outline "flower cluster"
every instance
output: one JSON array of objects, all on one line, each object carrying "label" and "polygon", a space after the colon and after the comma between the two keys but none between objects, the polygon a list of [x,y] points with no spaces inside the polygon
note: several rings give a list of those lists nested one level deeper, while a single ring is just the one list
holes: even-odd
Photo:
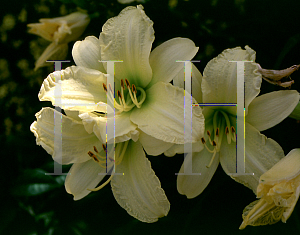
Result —
[{"label": "flower cluster", "polygon": [[[51,108],[44,108],[36,114],[36,120],[29,129],[35,134],[37,144],[42,146],[60,164],[73,164],[65,181],[66,191],[74,196],[74,200],[78,200],[110,183],[115,200],[132,216],[141,221],[151,223],[168,214],[171,207],[166,195],[145,154],[157,156],[163,153],[167,156],[184,153],[185,144],[192,144],[192,152],[187,155],[177,177],[177,188],[179,193],[191,198],[198,196],[206,188],[220,163],[225,172],[238,182],[252,189],[261,199],[245,208],[243,216],[244,220],[241,229],[248,225],[259,225],[276,222],[281,219],[285,222],[291,213],[299,196],[298,177],[300,170],[298,150],[292,151],[285,159],[282,147],[275,141],[268,138],[259,132],[275,126],[291,114],[299,101],[299,92],[292,90],[276,91],[258,96],[263,76],[259,71],[260,66],[255,63],[255,52],[251,47],[227,49],[207,64],[202,75],[192,63],[192,103],[197,104],[237,104],[237,64],[229,61],[249,61],[245,67],[244,80],[245,92],[245,171],[255,174],[234,175],[236,168],[236,146],[238,131],[236,127],[236,106],[215,106],[193,105],[191,114],[192,122],[191,137],[188,141],[185,137],[185,97],[191,96],[184,88],[184,64],[177,61],[189,61],[194,58],[198,50],[193,41],[186,38],[173,38],[151,50],[154,39],[153,23],[145,13],[142,6],[136,7],[126,7],[119,15],[108,20],[103,26],[99,38],[88,36],[82,41],[78,41],[73,45],[72,55],[76,65],[49,74],[42,84],[38,97],[42,101],[48,101],[64,110],[63,114]],[[81,13],[75,13],[63,18],[41,20],[41,24],[32,24],[30,32],[37,34],[52,42],[57,47],[76,39],[83,31],[89,21],[88,16]],[[61,149],[55,146],[55,118],[61,119]],[[107,123],[111,120],[108,109],[114,111],[114,139],[107,137]],[[123,61],[115,65],[114,84],[108,82],[108,61]],[[193,172],[201,175],[183,173],[188,166]],[[44,62],[49,53],[38,61],[37,66]],[[97,187],[107,174],[108,179]],[[113,150],[107,148],[110,143],[114,145]],[[61,91],[58,98],[57,90]]]}]

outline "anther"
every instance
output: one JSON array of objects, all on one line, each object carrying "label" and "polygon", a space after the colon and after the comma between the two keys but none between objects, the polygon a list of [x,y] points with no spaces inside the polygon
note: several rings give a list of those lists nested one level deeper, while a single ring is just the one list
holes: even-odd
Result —
[{"label": "anther", "polygon": [[121,86],[124,90],[125,89],[124,82],[123,78],[122,80],[121,78]]},{"label": "anther", "polygon": [[136,87],[133,83],[132,85],[132,91],[133,93],[137,93]]},{"label": "anther", "polygon": [[117,97],[118,95],[119,99],[122,99],[122,96],[119,90],[117,92]]},{"label": "anther", "polygon": [[204,143],[206,142],[204,138],[202,136],[201,140],[202,144],[206,144]]},{"label": "anther", "polygon": [[106,145],[102,144],[102,149],[103,147],[104,152],[106,152]]},{"label": "anther", "polygon": [[207,134],[210,138],[211,136],[211,134],[209,130],[207,130]]},{"label": "anther", "polygon": [[99,153],[96,147],[94,145],[93,147],[95,152],[98,153]]},{"label": "anther", "polygon": [[99,162],[99,159],[95,156],[97,155],[95,155],[90,151],[89,150],[88,155],[93,158],[94,161]]},{"label": "anther", "polygon": [[227,125],[225,129],[225,134],[228,135],[229,131],[229,129]]},{"label": "anther", "polygon": [[216,137],[219,137],[219,128],[217,128],[215,133]]},{"label": "anther", "polygon": [[104,89],[106,93],[107,91],[107,87],[105,83],[101,84],[103,85],[103,89]]},{"label": "anther", "polygon": [[214,147],[218,145],[217,144],[213,139],[212,144]]},{"label": "anther", "polygon": [[231,127],[231,131],[232,133],[236,133],[235,129],[232,125]]},{"label": "anther", "polygon": [[[129,81],[126,79],[125,80],[125,81],[127,88],[130,89],[130,85]],[[129,87],[129,88],[128,88],[128,87]]]}]

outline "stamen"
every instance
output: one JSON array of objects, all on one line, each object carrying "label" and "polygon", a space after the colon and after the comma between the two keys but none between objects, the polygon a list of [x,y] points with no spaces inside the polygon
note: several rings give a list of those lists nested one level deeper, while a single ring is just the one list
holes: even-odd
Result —
[{"label": "stamen", "polygon": [[102,144],[102,149],[103,147],[104,152],[106,152],[106,145]]},{"label": "stamen", "polygon": [[94,145],[93,147],[95,152],[98,153],[99,153],[96,147]]},{"label": "stamen", "polygon": [[207,134],[210,138],[211,136],[211,134],[209,130],[207,130]]},{"label": "stamen", "polygon": [[119,98],[120,103],[121,103],[122,97],[122,96],[119,90],[117,91],[117,95]]},{"label": "stamen", "polygon": [[[130,85],[129,81],[126,79],[125,80],[125,81],[127,88],[130,89]],[[128,88],[128,87],[129,87],[129,88]]]},{"label": "stamen", "polygon": [[93,189],[88,189],[86,190],[93,191],[95,191],[93,192],[98,191],[108,184],[111,180],[113,176],[113,174],[112,174],[107,181],[98,187]]},{"label": "stamen", "polygon": [[228,126],[226,126],[225,131],[225,132],[227,139],[228,144],[231,144],[231,134],[230,134]]},{"label": "stamen", "polygon": [[208,166],[206,166],[207,168],[211,167],[212,164],[215,158],[216,154],[217,151],[214,151],[214,153]]},{"label": "stamen", "polygon": [[107,91],[107,87],[105,83],[101,84],[103,85],[103,89],[104,89],[106,93]]},{"label": "stamen", "polygon": [[217,128],[215,134],[218,138],[219,136],[219,128]]},{"label": "stamen", "polygon": [[121,86],[125,91],[124,81],[125,80],[121,79]]},{"label": "stamen", "polygon": [[233,141],[236,142],[236,131],[234,127],[232,125],[231,127],[231,131],[233,135],[232,138]]},{"label": "stamen", "polygon": [[133,83],[132,85],[132,92],[136,94],[137,92],[136,87]]},{"label": "stamen", "polygon": [[210,150],[206,144],[206,142],[204,138],[202,136],[201,141],[202,143],[209,152],[212,153],[214,152],[214,150]]},{"label": "stamen", "polygon": [[229,133],[229,129],[227,125],[225,129],[225,134],[227,135]]},{"label": "stamen", "polygon": [[217,144],[213,139],[212,144],[215,148],[217,145]]},{"label": "stamen", "polygon": [[95,155],[90,151],[89,150],[88,154],[91,158],[92,157],[95,162],[99,163],[99,160],[96,155]]},{"label": "stamen", "polygon": [[126,151],[129,141],[127,141],[122,143],[125,143],[120,147],[122,147],[122,151],[117,160],[115,164],[117,165],[121,163]]}]

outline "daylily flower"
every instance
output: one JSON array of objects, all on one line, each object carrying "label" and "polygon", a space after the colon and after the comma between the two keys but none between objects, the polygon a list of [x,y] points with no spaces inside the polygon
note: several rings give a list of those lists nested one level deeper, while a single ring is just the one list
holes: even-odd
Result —
[{"label": "daylily flower", "polygon": [[[255,62],[245,63],[245,75],[244,75],[245,87],[245,173],[255,173],[251,175],[230,176],[237,181],[243,184],[256,192],[259,177],[270,168],[284,156],[282,148],[273,140],[268,138],[259,132],[274,126],[283,120],[293,111],[299,100],[299,95],[297,91],[276,91],[256,97],[260,91],[261,79],[261,74],[257,72],[258,68]],[[203,150],[198,152],[194,152],[191,157],[186,160],[186,164],[192,164],[193,173],[201,173],[201,175],[178,175],[177,182],[178,192],[185,195],[189,198],[193,198],[199,195],[203,191],[210,181],[220,162],[223,169],[227,174],[236,173],[236,107],[228,106],[206,106],[202,108],[205,119],[206,136],[200,141],[203,143]],[[193,88],[193,96],[196,95],[199,103],[237,103],[237,73],[236,64],[228,61],[255,61],[255,52],[250,47],[246,46],[244,51],[239,47],[232,49],[228,49],[208,63],[204,70],[201,86],[201,90]],[[182,152],[182,147],[175,145],[165,153],[171,155],[180,151]],[[180,172],[181,174],[184,169],[182,165]]]},{"label": "daylily flower", "polygon": [[35,66],[35,70],[44,65],[45,61],[53,57],[61,59],[65,57],[67,53],[68,49],[68,42],[74,41],[80,37],[89,23],[90,19],[88,15],[84,13],[80,12],[75,12],[66,16],[49,19],[39,19],[40,23],[36,23],[28,24],[30,28],[28,32],[40,36],[45,39],[51,42],[51,43],[46,49],[36,62]]},{"label": "daylily flower", "polygon": [[[44,80],[39,95],[40,101],[51,101],[53,105],[60,105],[64,110],[67,116],[62,115],[52,109],[44,109],[36,115],[37,121],[32,124],[31,129],[37,138],[37,144],[41,145],[57,161],[59,154],[54,150],[54,127],[53,114],[61,116],[63,122],[62,127],[62,164],[74,163],[66,180],[65,185],[68,192],[74,195],[75,200],[81,199],[91,191],[98,190],[111,181],[113,193],[118,203],[131,215],[144,222],[154,222],[160,217],[167,215],[170,206],[165,194],[146,157],[143,148],[148,154],[159,155],[174,144],[184,144],[184,90],[168,83],[183,69],[183,63],[176,63],[176,60],[189,60],[193,58],[198,49],[191,40],[182,38],[172,39],[160,45],[150,53],[151,47],[154,37],[153,22],[146,16],[142,6],[125,8],[118,16],[110,19],[104,24],[100,39],[93,37],[87,37],[84,41],[75,43],[72,51],[74,60],[77,66],[71,66],[64,70],[52,73]],[[93,189],[105,177],[97,174],[106,171],[105,163],[109,172],[115,170],[112,166],[113,159],[105,159],[105,152],[98,146],[106,142],[106,108],[111,108],[100,105],[106,103],[108,98],[114,101],[116,110],[115,125],[115,156],[116,172],[125,174],[121,175],[112,174],[108,180],[98,187]],[[197,142],[202,136],[204,129],[204,121],[201,108],[197,107],[193,113],[193,132],[192,141]],[[98,61],[123,60],[115,65],[115,86],[118,99],[114,100],[111,90],[111,84],[107,84],[106,64]],[[61,89],[60,104],[56,103],[56,89]]]},{"label": "daylily flower", "polygon": [[273,224],[280,220],[285,223],[292,213],[299,198],[300,190],[300,149],[294,149],[289,152],[287,156],[282,159],[260,177],[259,184],[257,190],[257,198],[261,198],[253,202],[246,207],[243,212],[243,222],[240,227],[240,229],[244,229],[248,225],[255,226]]},{"label": "daylily flower", "polygon": [[[113,100],[116,108],[115,129],[116,143],[131,139],[135,140],[139,139],[148,154],[153,155],[159,155],[175,144],[184,144],[184,90],[171,85],[170,81],[181,72],[184,64],[175,62],[178,60],[191,60],[199,50],[191,40],[184,38],[175,38],[161,44],[150,53],[154,36],[153,23],[146,15],[141,5],[134,7],[127,7],[116,17],[109,19],[104,25],[99,40],[95,37],[90,36],[83,41],[75,42],[72,53],[76,65],[61,71],[50,74],[43,83],[39,95],[40,101],[51,101],[55,106],[55,97],[54,92],[56,88],[55,77],[61,73],[61,82],[60,86],[62,91],[61,102],[69,105],[62,105],[61,108],[65,109],[81,111],[80,117],[89,133],[94,132],[101,141],[106,142],[106,118],[92,111],[106,112],[106,107],[97,105],[106,103],[107,98]],[[192,142],[198,142],[203,135],[204,127],[204,121],[200,106],[193,109],[193,130]],[[100,64],[99,60],[105,61],[114,60],[123,60],[123,63],[115,63],[115,79],[116,101],[109,90],[110,84],[106,84],[106,62]],[[93,102],[94,106],[82,106]]]},{"label": "daylily flower", "polygon": [[[66,178],[65,185],[67,192],[74,195],[74,200],[80,200],[91,192],[103,179],[107,171],[112,173],[113,169],[113,160],[109,159],[106,163],[106,155],[98,138],[92,133],[87,133],[82,122],[78,117],[75,112],[67,111],[68,117],[51,108],[44,108],[36,114],[37,121],[33,122],[30,129],[36,137],[37,144],[42,146],[48,153],[52,155],[54,160],[58,161],[60,152],[55,152],[54,139],[54,118],[58,118],[62,120],[62,134],[61,132],[62,143],[61,156],[62,164],[67,164],[74,163],[71,168]],[[170,208],[170,204],[160,184],[159,180],[152,169],[149,161],[146,157],[142,147],[140,143],[131,140],[116,144],[115,160],[116,171],[125,175],[116,175],[112,174],[108,180],[98,187],[99,190],[111,181],[112,190],[115,198],[120,205],[132,216],[143,222],[155,222],[159,217],[166,216]]]}]

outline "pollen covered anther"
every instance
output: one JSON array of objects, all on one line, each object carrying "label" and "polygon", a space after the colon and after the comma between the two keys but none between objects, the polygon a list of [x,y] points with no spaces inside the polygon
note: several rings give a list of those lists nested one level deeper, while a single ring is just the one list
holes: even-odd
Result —
[{"label": "pollen covered anther", "polygon": [[212,144],[215,148],[217,145],[217,144],[213,139]]},{"label": "pollen covered anther", "polygon": [[99,160],[95,154],[94,154],[90,151],[89,150],[88,154],[91,158],[92,157],[95,162],[99,163]]},{"label": "pollen covered anther", "polygon": [[217,128],[215,133],[216,137],[219,137],[219,128]]},{"label": "pollen covered anther", "polygon": [[95,152],[98,153],[99,153],[96,147],[94,145],[93,147]]},{"label": "pollen covered anther", "polygon": [[103,147],[104,152],[106,152],[106,145],[102,144],[102,149]]},{"label": "pollen covered anther", "polygon": [[122,99],[122,96],[120,91],[118,89],[117,93],[117,97],[118,95],[119,99]]},{"label": "pollen covered anther", "polygon": [[106,93],[107,91],[107,87],[105,83],[101,84],[103,85],[103,88]]},{"label": "pollen covered anther", "polygon": [[133,83],[132,85],[132,92],[136,94],[137,92],[136,87]]},{"label": "pollen covered anther", "polygon": [[206,142],[204,138],[202,136],[201,140],[202,144],[205,144]]},{"label": "pollen covered anther", "polygon": [[209,130],[207,130],[207,134],[210,138],[211,136],[211,134]]},{"label": "pollen covered anther", "polygon": [[128,89],[130,89],[130,84],[128,80],[126,79],[125,78],[125,82]]},{"label": "pollen covered anther", "polygon": [[227,135],[229,133],[229,129],[227,125],[225,129],[225,134]]}]

